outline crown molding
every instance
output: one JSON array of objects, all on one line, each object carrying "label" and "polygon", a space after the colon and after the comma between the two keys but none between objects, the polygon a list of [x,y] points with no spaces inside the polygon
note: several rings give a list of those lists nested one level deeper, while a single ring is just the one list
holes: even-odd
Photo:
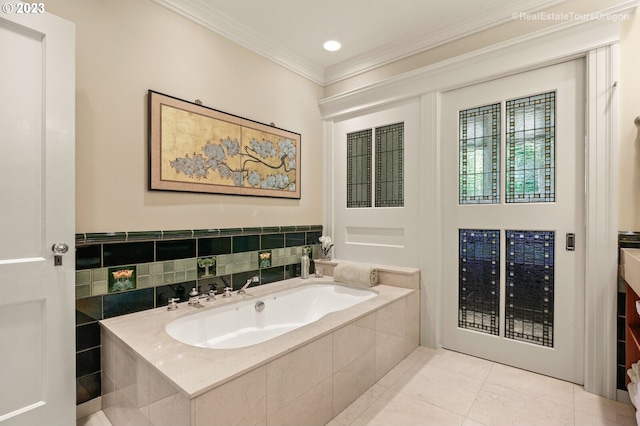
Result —
[{"label": "crown molding", "polygon": [[[583,56],[590,50],[617,42],[620,38],[620,22],[593,19],[585,20],[564,21],[560,24],[531,33],[395,76],[380,82],[357,88],[322,99],[318,102],[323,120],[338,120],[361,114],[365,111],[378,109],[397,102],[434,91],[445,91],[503,76]],[[607,11],[607,13],[633,12],[640,0],[632,0]],[[516,66],[501,59],[509,56]],[[469,74],[468,69],[474,69],[473,75]]]},{"label": "crown molding", "polygon": [[420,34],[408,39],[399,40],[349,60],[325,69],[325,85],[332,84],[380,67],[406,58],[485,30],[507,23],[513,19],[512,10],[517,9],[524,13],[532,13],[564,2],[567,0],[539,0],[533,4],[529,1],[523,0],[512,0],[501,7],[484,13],[480,9],[474,16],[462,21],[450,22],[444,22],[437,28],[428,32]]},{"label": "crown molding", "polygon": [[[272,61],[319,85],[324,86],[344,80],[462,38],[506,23],[513,19],[512,11],[520,8],[523,13],[534,13],[561,3],[567,0],[538,0],[534,3],[526,0],[512,0],[501,7],[485,13],[479,12],[471,18],[458,22],[444,22],[437,29],[406,39],[394,42],[334,66],[324,68],[286,49],[240,22],[220,12],[204,0],[151,0],[154,2]],[[638,4],[638,0],[627,0],[614,7],[593,13],[593,15],[619,12],[630,9]],[[569,26],[578,25],[579,21],[571,21],[552,27],[556,29],[565,29]]]},{"label": "crown molding", "polygon": [[220,12],[205,2],[198,0],[151,0],[154,2],[206,28],[211,30],[232,41],[320,85],[324,85],[324,69],[317,65],[279,46],[274,42],[259,34],[240,22]]}]

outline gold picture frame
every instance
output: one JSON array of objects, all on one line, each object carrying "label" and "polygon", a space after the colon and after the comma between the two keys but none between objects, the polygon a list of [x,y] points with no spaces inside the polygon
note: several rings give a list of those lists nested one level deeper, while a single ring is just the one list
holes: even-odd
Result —
[{"label": "gold picture frame", "polygon": [[149,90],[149,137],[150,143],[149,186],[150,190],[163,190],[300,199],[300,134],[240,117]]}]

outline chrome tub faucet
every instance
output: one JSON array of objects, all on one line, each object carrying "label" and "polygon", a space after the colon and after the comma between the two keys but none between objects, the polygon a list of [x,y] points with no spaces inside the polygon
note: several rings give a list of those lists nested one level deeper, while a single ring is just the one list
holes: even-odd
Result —
[{"label": "chrome tub faucet", "polygon": [[248,279],[247,281],[241,289],[237,291],[237,294],[244,294],[246,293],[246,289],[251,283],[255,283],[259,282],[259,278],[258,276],[254,276],[254,277]]}]

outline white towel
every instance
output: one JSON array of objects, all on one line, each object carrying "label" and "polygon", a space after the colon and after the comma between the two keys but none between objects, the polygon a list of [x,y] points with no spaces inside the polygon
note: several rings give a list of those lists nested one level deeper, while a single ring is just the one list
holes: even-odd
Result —
[{"label": "white towel", "polygon": [[378,274],[377,269],[370,265],[344,262],[340,262],[334,269],[333,274],[334,281],[341,282],[358,286],[369,287],[374,286],[378,284]]},{"label": "white towel", "polygon": [[631,380],[631,382],[638,384],[638,376],[635,371],[634,372],[631,368],[627,370],[627,374]]},{"label": "white towel", "polygon": [[638,301],[636,301],[636,309],[639,315],[640,315],[640,300]]}]

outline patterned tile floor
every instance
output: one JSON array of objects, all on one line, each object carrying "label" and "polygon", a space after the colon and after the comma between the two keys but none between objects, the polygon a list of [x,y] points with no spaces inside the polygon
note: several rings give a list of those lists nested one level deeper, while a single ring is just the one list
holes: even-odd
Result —
[{"label": "patterned tile floor", "polygon": [[[390,372],[330,422],[327,426],[359,426],[460,425],[464,426],[519,425],[636,425],[634,408],[630,405],[614,401],[585,392],[581,386],[450,351],[419,347]],[[77,426],[110,426],[111,424],[101,411],[77,422]]]}]

